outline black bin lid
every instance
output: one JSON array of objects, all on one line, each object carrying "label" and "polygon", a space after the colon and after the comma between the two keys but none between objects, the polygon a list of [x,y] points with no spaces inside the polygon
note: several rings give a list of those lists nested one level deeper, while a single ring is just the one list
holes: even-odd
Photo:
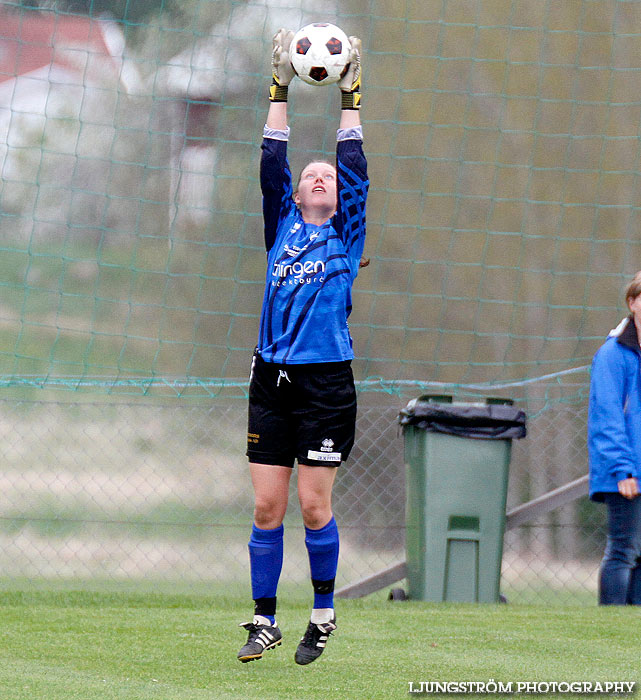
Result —
[{"label": "black bin lid", "polygon": [[422,396],[412,400],[399,412],[398,421],[401,426],[409,426],[430,431],[478,439],[518,439],[526,437],[526,416],[525,412],[513,406],[509,400],[501,399],[488,399],[483,403],[464,403],[452,402],[451,397],[442,396],[436,397]]}]

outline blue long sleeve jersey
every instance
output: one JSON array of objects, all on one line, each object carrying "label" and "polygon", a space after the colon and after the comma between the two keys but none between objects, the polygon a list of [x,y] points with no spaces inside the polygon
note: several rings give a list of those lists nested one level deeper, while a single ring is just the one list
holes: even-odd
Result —
[{"label": "blue long sleeve jersey", "polygon": [[366,234],[365,210],[368,187],[367,166],[362,147],[362,132],[360,128],[338,131],[337,152],[337,180],[338,200],[336,213],[321,226],[305,223],[292,198],[292,179],[287,157],[287,139],[289,131],[265,130],[262,148],[260,179],[263,198],[264,231],[267,254],[267,271],[257,350],[265,361],[284,364],[300,364],[343,361],[353,359],[352,341],[347,321],[352,308],[351,289],[358,272]]}]

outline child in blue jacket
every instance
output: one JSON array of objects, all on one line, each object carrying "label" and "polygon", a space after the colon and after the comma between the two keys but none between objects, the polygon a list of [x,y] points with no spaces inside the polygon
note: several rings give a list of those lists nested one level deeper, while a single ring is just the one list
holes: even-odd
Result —
[{"label": "child in blue jacket", "polygon": [[590,496],[592,500],[606,503],[608,510],[608,533],[606,547],[600,570],[599,591],[599,604],[641,604],[641,503],[639,484],[641,462],[641,272],[626,286],[625,297],[630,313],[610,334],[593,359],[591,377],[588,428],[588,444],[590,467]]}]

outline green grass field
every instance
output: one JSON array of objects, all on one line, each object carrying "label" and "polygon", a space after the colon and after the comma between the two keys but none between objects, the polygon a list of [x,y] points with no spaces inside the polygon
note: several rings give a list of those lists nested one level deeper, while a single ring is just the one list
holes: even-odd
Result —
[{"label": "green grass field", "polygon": [[641,638],[638,612],[632,609],[587,607],[552,607],[512,605],[430,604],[415,602],[389,602],[381,596],[357,601],[337,601],[339,628],[319,661],[305,668],[293,663],[294,650],[307,621],[308,607],[299,597],[292,603],[282,600],[278,617],[284,636],[283,645],[256,662],[241,665],[234,656],[246,638],[238,623],[248,618],[248,603],[232,592],[216,597],[180,595],[33,591],[0,593],[0,697],[4,700],[148,700],[252,699],[315,700],[370,700],[417,697],[408,693],[411,681],[416,688],[424,681],[541,681],[638,681]]}]

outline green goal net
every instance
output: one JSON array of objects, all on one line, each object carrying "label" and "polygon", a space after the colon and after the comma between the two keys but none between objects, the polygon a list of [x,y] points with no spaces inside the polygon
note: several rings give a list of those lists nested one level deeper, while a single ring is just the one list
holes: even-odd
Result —
[{"label": "green goal net", "polygon": [[[277,29],[325,19],[362,38],[364,49],[363,119],[371,182],[366,253],[372,262],[357,278],[351,326],[356,352],[355,371],[363,389],[399,390],[437,383],[455,386],[493,386],[584,370],[603,337],[623,314],[621,291],[627,279],[641,267],[639,188],[641,159],[641,4],[622,0],[340,0],[286,0],[76,1],[0,2],[0,385],[117,393],[210,396],[243,394],[257,330],[265,267],[257,170],[270,74],[271,37]],[[339,108],[338,89],[308,87],[298,80],[290,90],[290,157],[294,171],[309,158],[333,155]]]}]

